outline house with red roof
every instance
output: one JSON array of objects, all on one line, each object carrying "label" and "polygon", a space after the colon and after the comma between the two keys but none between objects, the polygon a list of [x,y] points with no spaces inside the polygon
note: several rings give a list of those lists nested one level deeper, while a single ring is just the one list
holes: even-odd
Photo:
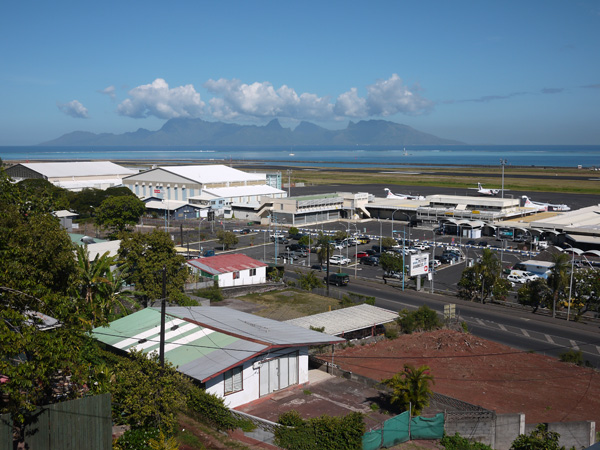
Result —
[{"label": "house with red roof", "polygon": [[231,287],[235,287],[266,283],[266,270],[268,265],[243,254],[220,254],[211,257],[207,257],[188,260],[187,264],[191,267],[192,271],[202,276],[217,280],[220,288]]}]

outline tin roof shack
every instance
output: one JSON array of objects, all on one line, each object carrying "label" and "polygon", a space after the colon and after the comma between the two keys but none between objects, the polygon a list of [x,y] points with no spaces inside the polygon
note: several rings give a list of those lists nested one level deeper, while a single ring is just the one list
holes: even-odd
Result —
[{"label": "tin roof shack", "polygon": [[[224,398],[226,406],[233,408],[245,404],[286,388],[308,383],[308,346],[341,343],[344,339],[285,323],[272,320],[224,307],[171,307],[166,309],[165,360],[176,366],[177,370],[202,383],[207,391]],[[160,309],[147,308],[110,323],[108,327],[100,327],[93,330],[94,337],[114,349],[125,352],[134,349],[148,353],[159,351]]]}]

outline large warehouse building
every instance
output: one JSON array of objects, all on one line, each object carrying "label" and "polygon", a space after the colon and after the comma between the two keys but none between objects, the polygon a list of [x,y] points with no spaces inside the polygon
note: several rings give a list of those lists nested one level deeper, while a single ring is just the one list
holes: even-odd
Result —
[{"label": "large warehouse building", "polygon": [[79,191],[88,188],[105,189],[115,186],[120,186],[124,177],[138,173],[137,171],[123,167],[108,161],[96,161],[92,162],[62,162],[40,163],[23,163],[17,164],[7,169],[6,173],[17,182],[26,179],[44,179],[59,187],[75,191]]},{"label": "large warehouse building", "polygon": [[248,173],[222,165],[192,165],[188,166],[161,166],[125,178],[122,183],[128,187],[140,198],[154,197],[163,200],[171,200],[189,202],[190,204],[206,202],[207,198],[212,199],[223,198],[226,206],[235,203],[259,203],[261,197],[281,198],[287,196],[285,191],[268,185],[266,174]]}]

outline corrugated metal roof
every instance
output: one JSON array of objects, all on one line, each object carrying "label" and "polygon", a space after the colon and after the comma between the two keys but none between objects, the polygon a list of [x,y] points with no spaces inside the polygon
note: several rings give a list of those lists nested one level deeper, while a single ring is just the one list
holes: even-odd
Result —
[{"label": "corrugated metal roof", "polygon": [[310,327],[319,328],[324,327],[324,332],[331,335],[340,335],[345,333],[391,322],[398,318],[398,313],[366,304],[356,306],[289,320],[286,323],[309,329]]},{"label": "corrugated metal roof", "polygon": [[221,254],[214,256],[189,260],[188,264],[195,268],[202,270],[207,273],[215,275],[225,273],[229,273],[254,268],[265,267],[268,265],[243,254]]},{"label": "corrugated metal roof", "polygon": [[[248,359],[268,351],[270,347],[282,347],[325,344],[344,340],[335,337],[223,307],[175,307],[167,309],[165,341],[165,359],[177,367],[179,371],[201,381],[205,381],[222,372]],[[110,323],[108,327],[100,327],[93,330],[94,337],[105,344],[126,351],[136,348],[147,353],[157,351],[159,347],[160,319],[160,309],[147,308]]]},{"label": "corrugated metal roof", "polygon": [[161,166],[160,169],[164,170],[203,184],[210,183],[228,182],[235,181],[252,181],[261,180],[266,182],[266,174],[247,173],[224,165],[190,165],[188,166]]},{"label": "corrugated metal roof", "polygon": [[267,195],[278,194],[284,194],[285,191],[266,185],[252,185],[248,186],[225,187],[221,188],[206,188],[205,191],[221,198]]},{"label": "corrugated metal roof", "polygon": [[94,161],[92,162],[63,162],[41,163],[22,163],[21,165],[42,174],[48,178],[59,177],[78,177],[87,176],[110,175],[132,175],[139,172],[129,169],[108,161]]}]

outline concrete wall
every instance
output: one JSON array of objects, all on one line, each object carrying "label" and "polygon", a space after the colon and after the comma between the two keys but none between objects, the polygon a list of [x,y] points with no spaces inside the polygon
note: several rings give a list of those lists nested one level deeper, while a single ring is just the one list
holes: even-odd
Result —
[{"label": "concrete wall", "polygon": [[502,414],[496,416],[495,435],[495,444],[494,448],[498,450],[506,450],[510,449],[512,442],[521,434],[525,433],[525,415],[521,413],[516,414]]},{"label": "concrete wall", "polygon": [[[582,421],[578,422],[570,422],[548,423],[548,431],[557,432],[560,436],[559,445],[569,449],[573,447],[578,450],[586,448],[595,443],[595,432],[596,434],[595,422],[591,421]],[[527,424],[525,427],[525,434],[529,434],[536,428],[537,424]]]}]

